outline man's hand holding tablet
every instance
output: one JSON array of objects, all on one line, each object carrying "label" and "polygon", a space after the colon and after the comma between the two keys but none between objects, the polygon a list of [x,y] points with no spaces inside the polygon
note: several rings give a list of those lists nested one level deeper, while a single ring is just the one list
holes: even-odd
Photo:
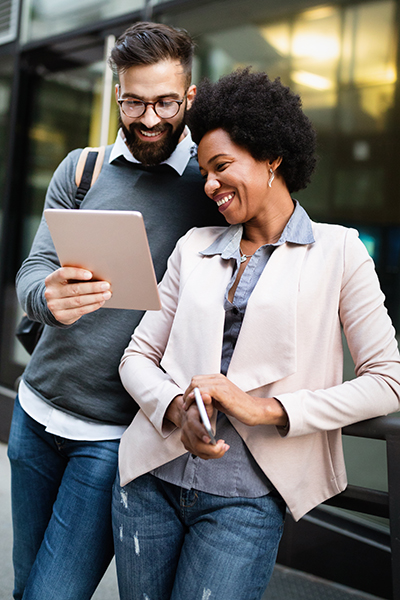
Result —
[{"label": "man's hand holding tablet", "polygon": [[112,296],[110,283],[105,281],[90,281],[94,275],[89,271],[85,269],[73,267],[63,267],[58,269],[45,278],[45,284],[46,287],[45,296],[47,303],[49,309],[57,321],[66,325],[70,325],[77,321],[81,316],[95,311],[102,307],[108,299]]}]

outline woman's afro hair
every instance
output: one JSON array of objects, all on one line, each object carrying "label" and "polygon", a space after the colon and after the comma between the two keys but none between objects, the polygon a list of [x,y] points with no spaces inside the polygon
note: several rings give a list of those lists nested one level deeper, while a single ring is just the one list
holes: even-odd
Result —
[{"label": "woman's afro hair", "polygon": [[252,73],[249,68],[237,70],[213,83],[205,79],[200,85],[194,102],[188,113],[188,122],[194,141],[198,144],[207,132],[220,128],[226,131],[234,143],[246,149],[255,160],[264,161],[282,157],[282,162],[278,170],[284,179],[290,193],[295,192],[306,187],[309,182],[316,163],[315,151],[316,137],[313,126],[302,110],[300,97],[282,84],[279,78],[271,81],[265,72]]}]

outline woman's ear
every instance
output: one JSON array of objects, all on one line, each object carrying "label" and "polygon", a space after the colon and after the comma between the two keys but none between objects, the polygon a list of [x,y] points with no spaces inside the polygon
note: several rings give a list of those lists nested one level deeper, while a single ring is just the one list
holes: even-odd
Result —
[{"label": "woman's ear", "polygon": [[277,157],[277,158],[273,160],[269,160],[267,165],[269,170],[270,168],[274,171],[276,171],[282,162],[282,157]]}]

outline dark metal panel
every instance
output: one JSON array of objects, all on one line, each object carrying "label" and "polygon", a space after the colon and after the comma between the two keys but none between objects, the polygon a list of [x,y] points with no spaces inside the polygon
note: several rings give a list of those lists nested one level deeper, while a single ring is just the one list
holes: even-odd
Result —
[{"label": "dark metal panel", "polygon": [[9,433],[14,403],[14,392],[8,390],[3,388],[4,389],[0,389],[0,441],[4,443],[8,442]]},{"label": "dark metal panel", "polygon": [[387,436],[387,450],[388,472],[389,498],[390,528],[391,538],[392,568],[393,600],[400,600],[400,502],[400,438],[399,434],[392,433]]},{"label": "dark metal panel", "polygon": [[326,501],[325,504],[334,506],[345,509],[382,517],[389,518],[389,502],[388,493],[371,489],[350,485],[349,484],[345,491]]}]

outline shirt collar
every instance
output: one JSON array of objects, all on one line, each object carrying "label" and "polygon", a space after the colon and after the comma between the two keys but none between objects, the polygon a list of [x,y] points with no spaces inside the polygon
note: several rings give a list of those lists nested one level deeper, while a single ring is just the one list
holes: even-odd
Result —
[{"label": "shirt collar", "polygon": [[[192,139],[190,131],[186,125],[184,132],[186,133],[184,138],[177,146],[169,158],[161,163],[159,164],[166,164],[170,166],[180,175],[182,175],[186,168],[191,156],[192,149],[195,145]],[[111,163],[120,156],[123,156],[129,162],[140,163],[132,154],[125,143],[122,130],[121,128],[118,132],[117,136],[109,157],[109,163]]]},{"label": "shirt collar", "polygon": [[[303,245],[314,243],[315,240],[313,234],[311,220],[306,212],[296,200],[294,200],[295,205],[295,209],[284,229],[279,240],[270,246],[278,246],[288,242]],[[199,253],[205,256],[209,256],[217,254],[221,254],[221,258],[228,259],[233,257],[239,248],[240,243],[243,231],[243,224],[237,224],[229,227],[206,249]]]}]

